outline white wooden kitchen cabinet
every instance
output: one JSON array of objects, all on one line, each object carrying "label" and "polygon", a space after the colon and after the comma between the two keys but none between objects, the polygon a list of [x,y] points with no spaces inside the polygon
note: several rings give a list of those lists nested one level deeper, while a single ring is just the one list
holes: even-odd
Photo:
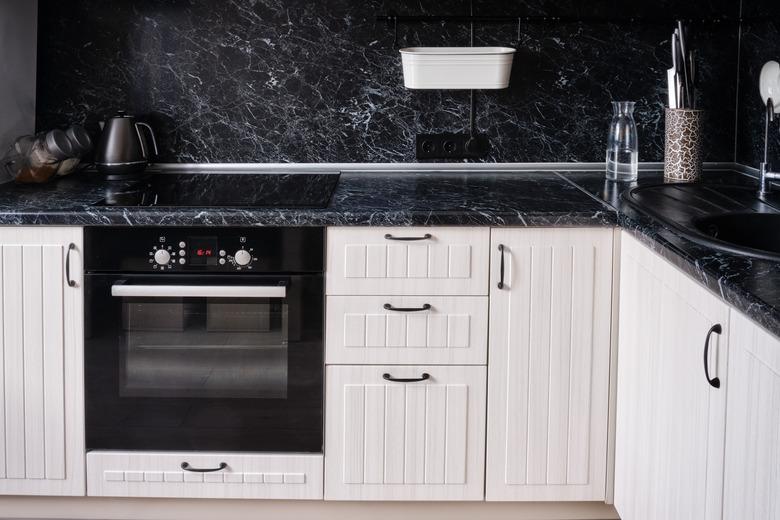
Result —
[{"label": "white wooden kitchen cabinet", "polygon": [[560,229],[492,229],[491,256],[486,497],[490,500],[536,501],[605,501],[607,465],[613,236],[613,229]]},{"label": "white wooden kitchen cabinet", "polygon": [[487,295],[489,227],[410,227],[392,228],[372,227],[368,228],[350,227],[346,228],[328,228],[327,241],[327,268],[326,289],[327,295],[445,295],[450,296]]},{"label": "white wooden kitchen cabinet", "polygon": [[[84,467],[83,318],[82,265],[82,231],[80,227],[0,227],[0,280],[2,291],[0,302],[0,429],[0,494],[85,495]],[[67,270],[74,287],[68,283]]]},{"label": "white wooden kitchen cabinet", "polygon": [[[615,491],[615,507],[623,520],[654,520],[665,518],[714,520],[721,518],[721,509],[726,401],[726,369],[729,309],[721,300],[624,232],[621,245],[620,318],[617,393]],[[705,376],[705,362],[711,379],[719,378],[720,388],[715,388]],[[739,515],[724,518],[744,518]]]},{"label": "white wooden kitchen cabinet", "polygon": [[328,296],[327,301],[326,342],[326,364],[487,364],[488,297],[386,296]]},{"label": "white wooden kitchen cabinet", "polygon": [[[90,451],[87,455],[88,496],[191,498],[289,499],[294,500],[323,499],[323,456],[319,454],[272,454],[193,452]],[[224,464],[224,468],[218,471],[199,472],[183,470],[181,464],[185,462],[194,468],[205,469],[217,468]]]},{"label": "white wooden kitchen cabinet", "polygon": [[759,520],[780,518],[780,341],[737,312],[731,311],[728,368],[728,390],[723,509],[723,520]]},{"label": "white wooden kitchen cabinet", "polygon": [[[486,370],[483,366],[328,366],[326,373],[325,498],[332,500],[479,500],[483,499],[486,386]],[[419,379],[427,373],[430,378],[417,382],[395,382],[387,379]]]}]

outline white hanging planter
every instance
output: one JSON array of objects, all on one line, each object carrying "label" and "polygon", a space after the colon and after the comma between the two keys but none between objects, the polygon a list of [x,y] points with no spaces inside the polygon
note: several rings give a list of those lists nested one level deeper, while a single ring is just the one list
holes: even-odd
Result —
[{"label": "white hanging planter", "polygon": [[508,87],[515,49],[507,47],[411,47],[401,49],[405,88],[415,89],[502,89]]}]

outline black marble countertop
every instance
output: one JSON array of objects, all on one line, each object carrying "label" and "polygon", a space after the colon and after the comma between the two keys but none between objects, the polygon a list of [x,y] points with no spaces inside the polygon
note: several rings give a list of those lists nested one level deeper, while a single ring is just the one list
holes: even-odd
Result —
[{"label": "black marble countertop", "polygon": [[[561,175],[616,210],[619,225],[657,253],[661,255],[722,298],[726,302],[780,338],[780,263],[727,253],[686,239],[673,229],[662,224],[621,199],[620,193],[630,187],[662,183],[662,172],[640,172],[639,183],[628,185],[606,182],[601,172],[566,172]],[[756,180],[744,174],[726,170],[705,172],[705,182],[713,184],[756,186]]]},{"label": "black marble countertop", "polygon": [[384,173],[366,172],[343,173],[329,206],[325,209],[307,208],[216,208],[114,207],[94,206],[110,192],[125,189],[129,183],[106,181],[94,174],[86,172],[43,185],[25,185],[7,184],[0,186],[0,225],[76,225],[259,226],[331,226],[354,225],[389,226],[422,225],[610,226],[616,224],[615,212],[579,189],[555,172],[478,172],[469,173],[399,172]]},{"label": "black marble countertop", "polygon": [[[293,209],[118,207],[94,206],[111,190],[121,189],[128,184],[105,181],[95,175],[86,174],[38,186],[0,185],[0,225],[106,225],[321,226],[362,225],[382,226],[431,225],[546,226],[621,226],[718,295],[725,301],[776,335],[780,337],[780,263],[725,253],[689,240],[623,201],[619,195],[627,188],[663,182],[661,171],[642,171],[638,183],[629,185],[604,181],[603,171],[536,171],[428,173],[427,172],[383,173],[375,172],[343,173],[329,206],[324,209],[305,208]],[[755,185],[755,179],[734,171],[707,171],[706,183]]]}]

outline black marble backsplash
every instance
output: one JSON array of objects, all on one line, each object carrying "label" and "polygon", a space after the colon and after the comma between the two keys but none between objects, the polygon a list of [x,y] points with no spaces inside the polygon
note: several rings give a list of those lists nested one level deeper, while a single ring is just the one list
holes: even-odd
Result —
[{"label": "black marble backsplash", "polygon": [[[390,26],[375,21],[376,14],[466,14],[467,1],[335,0],[320,2],[297,0],[139,0],[128,2],[40,0],[37,126],[42,129],[82,120],[96,131],[98,120],[121,108],[139,114],[157,129],[162,162],[414,162],[414,134],[466,129],[468,118],[468,93],[461,91],[411,91],[403,88],[400,59]],[[582,17],[577,23],[523,24],[519,32],[514,24],[476,27],[478,45],[519,45],[509,90],[478,92],[478,128],[489,135],[493,146],[488,162],[604,161],[605,134],[611,114],[611,100],[636,100],[642,162],[663,160],[663,112],[666,96],[665,71],[670,65],[669,39],[673,23],[631,23],[635,16],[739,16],[739,2],[731,0],[642,0],[638,2],[555,0],[475,0],[476,14],[517,14]],[[702,107],[708,109],[706,159],[716,161],[734,160],[739,24],[725,22],[698,27],[696,43],[701,55]],[[398,38],[401,45],[468,45],[468,27],[459,24],[401,25]],[[605,17],[620,17],[623,23],[604,23]]]},{"label": "black marble backsplash", "polygon": [[[739,80],[737,145],[737,162],[755,167],[763,160],[765,108],[759,92],[759,78],[762,67],[769,60],[780,61],[780,3],[776,0],[743,0],[743,14],[747,20],[742,26]],[[780,127],[776,124],[770,131],[769,150],[769,160],[780,167]]]}]

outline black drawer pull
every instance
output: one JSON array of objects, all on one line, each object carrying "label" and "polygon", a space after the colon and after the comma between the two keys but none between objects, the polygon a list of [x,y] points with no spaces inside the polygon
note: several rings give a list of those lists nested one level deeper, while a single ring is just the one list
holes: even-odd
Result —
[{"label": "black drawer pull", "polygon": [[72,279],[70,273],[70,266],[71,252],[76,249],[76,245],[73,243],[69,243],[68,250],[66,255],[65,270],[67,284],[71,287],[76,287],[77,282]]},{"label": "black drawer pull", "polygon": [[385,303],[383,307],[386,310],[398,312],[415,312],[428,311],[433,307],[427,303],[422,306],[418,308],[400,308],[392,306],[390,303]]},{"label": "black drawer pull", "polygon": [[191,466],[188,462],[182,462],[180,467],[184,470],[192,472],[204,473],[211,472],[215,472],[220,471],[227,468],[228,464],[222,461],[217,468],[195,468]]},{"label": "black drawer pull", "polygon": [[431,234],[427,233],[421,237],[396,237],[390,234],[385,234],[384,237],[386,240],[405,241],[417,241],[428,240],[432,238]]},{"label": "black drawer pull", "polygon": [[708,363],[708,355],[710,343],[711,336],[714,332],[719,335],[722,334],[722,327],[720,324],[716,324],[711,327],[707,334],[705,341],[703,358],[704,362],[704,370],[707,381],[712,387],[716,388],[720,388],[720,381],[718,377],[710,378]]},{"label": "black drawer pull", "polygon": [[503,244],[499,244],[498,249],[500,253],[500,277],[499,281],[497,285],[498,289],[503,289],[504,287],[505,266],[504,257],[505,247]]},{"label": "black drawer pull", "polygon": [[430,379],[430,374],[424,373],[418,378],[394,378],[388,373],[383,373],[383,379],[393,382],[405,383],[418,382],[424,381]]}]

